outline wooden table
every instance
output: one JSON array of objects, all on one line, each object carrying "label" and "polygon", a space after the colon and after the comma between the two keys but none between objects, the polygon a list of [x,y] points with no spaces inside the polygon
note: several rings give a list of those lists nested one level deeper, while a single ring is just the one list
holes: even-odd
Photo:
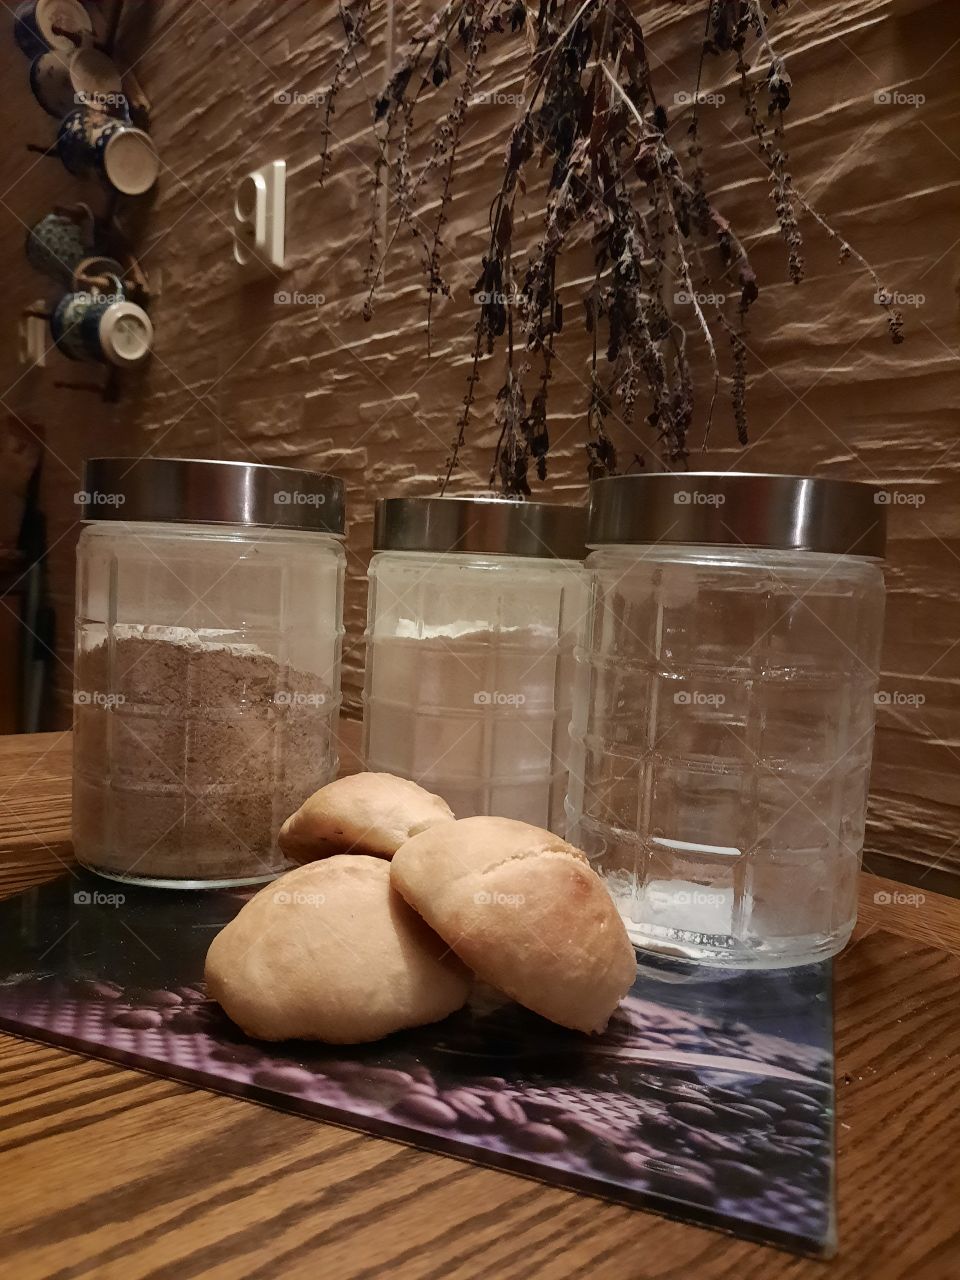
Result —
[{"label": "wooden table", "polygon": [[[831,1280],[953,1280],[960,1268],[960,902],[929,893],[921,903],[875,901],[875,894],[918,893],[917,888],[864,876],[857,938],[835,963],[840,1255],[829,1263],[810,1261],[579,1195],[81,1057],[0,1034],[0,1274],[21,1280],[177,1278],[312,1280],[580,1280],[768,1280],[827,1276]],[[49,878],[69,865],[69,734],[0,739],[0,896]]]}]

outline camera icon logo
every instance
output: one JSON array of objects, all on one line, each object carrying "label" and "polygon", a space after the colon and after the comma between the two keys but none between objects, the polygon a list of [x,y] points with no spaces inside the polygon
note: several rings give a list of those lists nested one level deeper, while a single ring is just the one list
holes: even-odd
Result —
[{"label": "camera icon logo", "polygon": [[79,890],[74,892],[73,897],[74,904],[79,905],[89,905],[92,901],[90,892],[85,890]]},{"label": "camera icon logo", "polygon": [[279,105],[289,105],[292,101],[292,95],[289,91],[279,90],[274,96],[274,102]]},{"label": "camera icon logo", "polygon": [[290,505],[292,500],[290,491],[279,491],[274,496],[274,501],[276,505]]},{"label": "camera icon logo", "polygon": [[879,890],[875,892],[873,899],[874,903],[878,905],[889,905],[892,901],[892,895],[887,891]]},{"label": "camera icon logo", "polygon": [[475,705],[481,706],[490,705],[492,700],[491,695],[488,691],[479,691],[475,693],[473,701]]},{"label": "camera icon logo", "polygon": [[289,905],[291,902],[291,896],[289,892],[284,890],[277,890],[274,894],[272,899],[275,904],[282,905]]},{"label": "camera icon logo", "polygon": [[691,495],[689,491],[682,490],[674,493],[674,503],[677,505],[691,505]]},{"label": "camera icon logo", "polygon": [[474,896],[474,901],[476,905],[490,905],[493,900],[492,895],[487,891],[480,890]]},{"label": "camera icon logo", "polygon": [[691,705],[692,697],[690,693],[685,691],[680,691],[674,694],[674,703],[679,706],[686,706]]}]

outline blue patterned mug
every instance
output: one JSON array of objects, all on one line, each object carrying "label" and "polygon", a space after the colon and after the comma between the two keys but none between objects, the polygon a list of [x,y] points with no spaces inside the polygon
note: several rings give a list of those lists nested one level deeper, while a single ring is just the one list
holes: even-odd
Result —
[{"label": "blue patterned mug", "polygon": [[111,365],[121,368],[131,368],[143,363],[152,348],[153,328],[144,309],[125,300],[117,280],[114,293],[76,292],[64,294],[51,317],[51,334],[58,349],[70,359]]},{"label": "blue patterned mug", "polygon": [[93,24],[90,15],[79,0],[24,0],[16,9],[14,15],[14,36],[17,44],[28,57],[35,58],[51,48],[67,56],[79,46],[93,43],[94,37]]},{"label": "blue patterned mug", "polygon": [[111,59],[98,49],[88,46],[66,53],[53,49],[45,51],[31,62],[30,83],[35,98],[48,113],[61,118],[79,106],[88,106],[107,115],[128,119],[128,107],[120,73]]},{"label": "blue patterned mug", "polygon": [[80,263],[92,255],[94,240],[94,219],[90,209],[83,204],[69,207],[57,207],[29,229],[26,240],[26,258],[34,269],[69,287]]},{"label": "blue patterned mug", "polygon": [[69,113],[61,122],[57,142],[58,153],[68,171],[78,176],[94,173],[120,194],[141,195],[153,186],[159,171],[159,158],[148,134],[132,125],[93,109],[81,107]]}]

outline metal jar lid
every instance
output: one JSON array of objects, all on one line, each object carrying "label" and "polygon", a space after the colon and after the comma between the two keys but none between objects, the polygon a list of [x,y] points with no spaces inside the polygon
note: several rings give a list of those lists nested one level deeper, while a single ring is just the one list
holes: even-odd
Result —
[{"label": "metal jar lid", "polygon": [[374,550],[429,552],[486,553],[582,561],[585,555],[586,509],[576,506],[538,503],[487,496],[474,497],[412,497],[382,499],[377,502],[374,541]]},{"label": "metal jar lid", "polygon": [[593,482],[590,489],[588,545],[629,544],[671,544],[735,546],[816,552],[882,558],[885,548],[886,524],[885,494],[872,486],[854,481],[782,475],[727,472],[689,472],[685,473],[655,473],[607,478]]},{"label": "metal jar lid", "polygon": [[288,467],[240,462],[149,457],[129,458],[92,458],[85,463],[81,519],[181,523],[228,524],[321,532],[342,536],[344,532],[344,483],[334,476]]}]

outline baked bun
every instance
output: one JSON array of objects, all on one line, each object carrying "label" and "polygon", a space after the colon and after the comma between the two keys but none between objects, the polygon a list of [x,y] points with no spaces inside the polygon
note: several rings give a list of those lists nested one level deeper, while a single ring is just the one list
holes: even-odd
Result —
[{"label": "baked bun", "polygon": [[557,1023],[586,1032],[600,1032],[635,979],[637,965],[633,948],[608,890],[580,851],[548,832],[515,820],[480,816],[434,827],[405,843],[391,862],[391,883],[479,977],[528,1008]]},{"label": "baked bun", "polygon": [[437,823],[455,821],[455,816],[445,801],[410,781],[385,773],[364,772],[338,779],[317,791],[283,824],[278,838],[281,850],[294,861],[307,862],[336,853],[374,854],[388,859],[407,840]]},{"label": "baked bun", "polygon": [[248,1035],[262,1040],[307,1039],[346,1044],[371,1042],[398,1030],[438,1021],[464,1005],[471,980],[460,962],[390,886],[389,864],[376,857],[342,855],[294,869],[258,892],[211,942],[204,970],[209,993]]}]

